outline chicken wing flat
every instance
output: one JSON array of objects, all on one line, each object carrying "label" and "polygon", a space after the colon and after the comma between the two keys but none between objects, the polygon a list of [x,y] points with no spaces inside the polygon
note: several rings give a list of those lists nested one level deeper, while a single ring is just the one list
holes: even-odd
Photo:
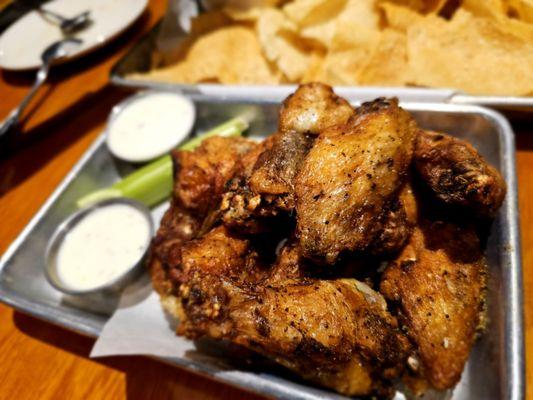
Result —
[{"label": "chicken wing flat", "polygon": [[396,260],[385,270],[380,287],[380,292],[397,307],[400,322],[415,345],[421,362],[421,375],[425,377],[434,388],[441,390],[451,388],[458,382],[484,316],[485,264],[478,237],[474,229],[462,227],[439,221],[434,222],[424,221],[414,232],[408,244]]},{"label": "chicken wing flat", "polygon": [[394,198],[404,181],[412,158],[416,129],[416,124],[409,114],[398,106],[397,100],[379,99],[371,103],[364,104],[346,124],[334,126],[322,132],[304,161],[295,183],[297,222],[296,233],[299,239],[302,254],[318,263],[333,264],[343,251],[365,250],[381,230],[390,200]]},{"label": "chicken wing flat", "polygon": [[501,205],[505,196],[506,190],[505,182],[497,170],[488,164],[472,145],[464,141],[444,134],[420,130],[416,143],[414,159],[417,172],[437,197],[448,205],[462,207],[481,216],[492,218]]},{"label": "chicken wing flat", "polygon": [[385,300],[379,294],[360,282],[348,279],[332,280],[281,278],[260,280],[261,272],[250,279],[250,271],[262,271],[252,267],[256,253],[244,251],[249,241],[236,238],[225,228],[220,227],[200,238],[185,244],[182,251],[182,274],[180,280],[179,292],[181,320],[177,332],[190,338],[206,336],[217,339],[226,339],[254,350],[297,372],[308,379],[350,395],[375,393],[389,388],[387,381],[401,374],[410,348],[407,338],[399,331],[396,320],[387,312]]},{"label": "chicken wing flat", "polygon": [[346,123],[350,117],[354,114],[354,110],[348,102],[343,98],[336,95],[330,86],[319,83],[307,83],[299,86],[295,93],[291,95],[283,102],[279,118],[279,132],[297,132],[302,134],[317,135],[329,127],[340,124]]}]

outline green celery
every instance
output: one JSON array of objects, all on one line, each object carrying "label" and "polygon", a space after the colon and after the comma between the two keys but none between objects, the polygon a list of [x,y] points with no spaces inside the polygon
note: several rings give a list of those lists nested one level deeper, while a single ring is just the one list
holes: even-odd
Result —
[{"label": "green celery", "polygon": [[[155,205],[169,197],[172,191],[173,183],[173,169],[171,155],[166,155],[140,168],[108,188],[101,189],[84,196],[77,201],[77,206],[81,208],[106,199],[122,197],[130,198],[138,201],[150,207]],[[193,138],[178,147],[179,150],[190,151],[199,146],[204,139],[215,136],[221,136],[226,137],[239,136],[249,127],[247,122],[244,118],[237,117],[222,124],[203,134]]]}]

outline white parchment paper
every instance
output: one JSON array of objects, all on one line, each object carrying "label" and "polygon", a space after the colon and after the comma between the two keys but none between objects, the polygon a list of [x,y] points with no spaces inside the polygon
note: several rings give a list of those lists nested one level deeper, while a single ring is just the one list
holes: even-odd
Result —
[{"label": "white parchment paper", "polygon": [[194,349],[194,344],[189,340],[176,336],[174,329],[174,322],[167,318],[159,302],[159,297],[153,290],[147,275],[125,290],[119,303],[119,307],[105,325],[91,352],[91,357],[95,357],[115,355],[149,355],[163,357],[183,357],[186,352]]}]

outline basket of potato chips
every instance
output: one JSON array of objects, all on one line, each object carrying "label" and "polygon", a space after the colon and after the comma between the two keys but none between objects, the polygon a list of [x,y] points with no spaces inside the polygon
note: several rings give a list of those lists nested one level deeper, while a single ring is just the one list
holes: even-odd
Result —
[{"label": "basket of potato chips", "polygon": [[[154,43],[148,69],[128,71],[124,78],[142,85],[142,81],[181,85],[284,85],[318,81],[339,87],[366,87],[451,88],[471,95],[528,97],[533,95],[533,0],[322,0],[252,1],[236,0],[203,2],[199,11],[196,2],[174,1],[174,15],[166,18],[159,37]],[[181,25],[179,29],[165,29],[172,23]]]}]

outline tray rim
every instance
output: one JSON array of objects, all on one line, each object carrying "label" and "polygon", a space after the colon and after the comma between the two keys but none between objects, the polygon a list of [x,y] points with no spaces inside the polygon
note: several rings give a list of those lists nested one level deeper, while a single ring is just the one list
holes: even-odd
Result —
[{"label": "tray rim", "polygon": [[[507,200],[502,210],[508,231],[505,234],[513,250],[508,252],[510,268],[503,268],[502,273],[508,276],[510,298],[505,318],[505,331],[509,333],[508,340],[505,344],[507,357],[503,363],[508,381],[507,392],[501,394],[503,399],[520,400],[525,397],[525,371],[523,317],[523,291],[521,249],[514,137],[514,133],[507,119],[497,111],[474,105],[460,105],[441,103],[409,102],[401,102],[401,106],[411,111],[454,112],[465,114],[480,114],[501,130],[500,136],[504,156],[502,162],[505,166],[503,174],[508,186]],[[67,318],[53,306],[33,302],[22,296],[7,291],[0,287],[0,302],[12,307],[21,312],[86,336],[98,337],[101,327],[97,323],[91,324],[80,318],[71,316]],[[105,140],[105,132],[102,132],[88,148],[17,237],[0,257],[0,278],[4,268],[30,232],[53,205],[58,198]],[[189,360],[172,360],[156,357],[151,357],[189,370],[249,391],[257,391],[244,385],[242,381],[230,375],[219,374],[211,368],[207,368],[198,362]],[[276,100],[268,99],[260,102],[253,100],[246,101],[231,99],[218,99],[222,103],[235,103],[262,104],[277,103]],[[262,395],[287,395],[282,389],[272,391],[258,391]],[[302,393],[303,397],[296,398],[309,398]],[[352,104],[359,104],[356,100]]]}]

